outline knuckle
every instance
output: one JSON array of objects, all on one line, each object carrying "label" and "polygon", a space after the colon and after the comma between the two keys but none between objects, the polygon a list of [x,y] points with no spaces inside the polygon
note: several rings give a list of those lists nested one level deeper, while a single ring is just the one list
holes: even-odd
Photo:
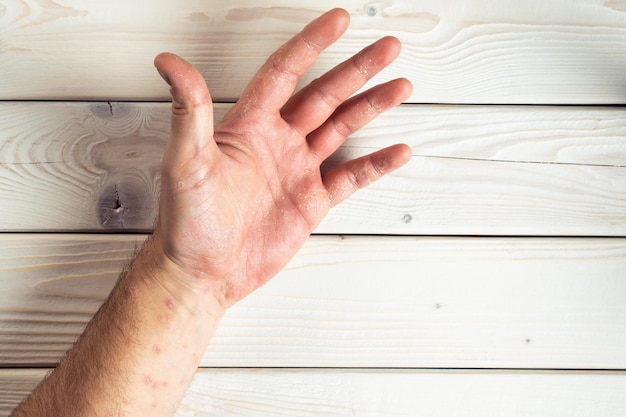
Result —
[{"label": "knuckle", "polygon": [[370,80],[371,74],[371,63],[365,58],[363,54],[359,54],[354,57],[354,59],[350,61],[357,75],[364,81]]},{"label": "knuckle", "polygon": [[384,110],[380,103],[376,100],[369,94],[365,94],[365,101],[367,108],[367,112],[368,116],[373,117],[374,117],[379,114]]},{"label": "knuckle", "polygon": [[342,119],[332,119],[333,128],[337,133],[339,135],[344,138],[349,136],[354,132],[355,128],[356,127]]},{"label": "knuckle", "polygon": [[297,81],[301,75],[297,68],[291,63],[289,59],[283,58],[281,53],[278,51],[270,57],[269,61],[271,76],[277,79],[284,79],[293,82]]},{"label": "knuckle", "polygon": [[335,109],[343,102],[342,98],[332,91],[322,85],[318,81],[312,86],[312,90],[329,109]]},{"label": "knuckle", "polygon": [[306,37],[301,33],[297,34],[298,38],[307,48],[316,52],[319,52],[324,48]]},{"label": "knuckle", "polygon": [[375,176],[371,175],[377,170],[369,161],[363,166],[354,167],[350,169],[349,181],[353,185],[355,189],[360,189],[365,187],[370,184],[373,180]]}]

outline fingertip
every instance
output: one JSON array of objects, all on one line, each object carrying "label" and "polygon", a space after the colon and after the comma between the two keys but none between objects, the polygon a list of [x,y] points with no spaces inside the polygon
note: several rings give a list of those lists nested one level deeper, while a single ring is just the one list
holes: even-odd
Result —
[{"label": "fingertip", "polygon": [[402,49],[402,44],[400,40],[396,37],[394,36],[386,36],[380,39],[386,43],[388,48],[397,56],[399,55]]},{"label": "fingertip", "polygon": [[412,157],[412,150],[410,146],[406,144],[398,144],[397,147],[397,156],[398,168],[404,165],[410,161]]},{"label": "fingertip", "polygon": [[408,163],[412,156],[412,150],[407,144],[396,144],[382,150],[373,154],[372,153],[373,160],[376,164],[380,173],[385,174],[389,173]]},{"label": "fingertip", "polygon": [[153,64],[159,74],[168,85],[171,85],[171,82],[166,72],[166,68],[168,64],[171,60],[174,54],[168,52],[164,52],[159,54],[153,59]]},{"label": "fingertip", "polygon": [[403,78],[399,78],[387,82],[376,87],[378,89],[384,93],[383,100],[385,109],[389,109],[402,103],[409,98],[410,98],[413,92],[413,86],[410,80]]},{"label": "fingertip", "polygon": [[411,81],[409,79],[405,78],[400,78],[395,82],[397,82],[398,94],[402,101],[406,100],[407,99],[412,95],[413,91],[413,85]]},{"label": "fingertip", "polygon": [[366,60],[362,65],[366,65],[367,71],[368,72],[372,69],[376,68],[376,73],[391,64],[401,54],[401,44],[397,38],[391,36],[387,36],[377,40],[359,52],[359,55],[363,56]]},{"label": "fingertip", "polygon": [[339,8],[334,8],[314,20],[305,28],[304,32],[311,30],[318,33],[316,36],[321,36],[320,43],[323,48],[327,47],[331,43],[341,36],[347,29],[350,23],[350,14],[345,9]]},{"label": "fingertip", "polygon": [[201,73],[190,63],[176,54],[165,52],[157,55],[154,60],[154,65],[161,76],[170,86],[170,91],[173,101],[180,104],[194,106],[209,103],[211,100],[205,80]]},{"label": "fingertip", "polygon": [[339,22],[347,27],[349,25],[351,17],[349,12],[346,10],[342,8],[334,8],[327,12],[326,15],[332,15],[337,17],[334,17],[338,20],[338,24]]},{"label": "fingertip", "polygon": [[389,42],[392,42],[397,45],[397,47],[401,49],[402,48],[402,44],[400,40],[395,36],[391,35],[387,35],[383,38],[389,39]]},{"label": "fingertip", "polygon": [[170,57],[175,54],[173,54],[169,52],[162,52],[155,56],[155,57],[153,62],[154,66],[158,68],[163,65],[163,62],[170,59]]},{"label": "fingertip", "polygon": [[154,65],[159,73],[163,76],[166,81],[169,85],[173,79],[171,75],[176,73],[183,74],[188,74],[195,71],[193,65],[178,55],[168,52],[164,52],[157,55],[154,59]]},{"label": "fingertip", "polygon": [[173,75],[177,74],[188,73],[193,69],[193,66],[188,62],[176,54],[168,52],[162,52],[155,57],[153,63],[158,72],[165,81],[171,86],[174,80]]}]

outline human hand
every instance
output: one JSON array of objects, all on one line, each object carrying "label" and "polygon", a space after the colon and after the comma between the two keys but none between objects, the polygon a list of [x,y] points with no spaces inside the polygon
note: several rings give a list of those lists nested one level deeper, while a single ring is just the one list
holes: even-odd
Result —
[{"label": "human hand", "polygon": [[176,266],[185,285],[210,291],[228,307],[268,281],[292,258],[331,207],[339,203],[356,191],[407,162],[411,154],[407,145],[396,145],[348,162],[322,173],[319,165],[338,148],[347,137],[384,111],[400,103],[410,95],[412,87],[408,80],[399,79],[377,86],[350,98],[368,80],[393,61],[400,52],[399,40],[389,37],[381,39],[292,95],[299,79],[323,50],[340,37],[349,25],[349,15],[345,10],[335,9],[316,19],[274,53],[254,76],[237,103],[214,128],[211,98],[202,75],[190,64],[172,54],[161,54],[155,58],[155,66],[169,85],[173,101],[171,133],[163,159],[159,216],[154,236],[164,257]]}]

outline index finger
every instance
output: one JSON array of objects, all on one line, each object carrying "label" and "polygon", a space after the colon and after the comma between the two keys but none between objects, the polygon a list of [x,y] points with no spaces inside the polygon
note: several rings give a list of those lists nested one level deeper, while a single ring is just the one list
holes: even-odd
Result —
[{"label": "index finger", "polygon": [[272,54],[257,72],[241,95],[240,102],[246,107],[250,106],[270,112],[278,112],[293,93],[300,78],[314,62],[322,51],[333,43],[344,33],[348,26],[350,18],[348,12],[342,9],[333,9],[314,20]]}]

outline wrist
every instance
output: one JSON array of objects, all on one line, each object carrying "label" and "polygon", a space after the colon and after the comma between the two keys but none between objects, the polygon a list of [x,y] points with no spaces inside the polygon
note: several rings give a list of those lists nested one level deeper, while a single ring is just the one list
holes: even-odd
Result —
[{"label": "wrist", "polygon": [[189,274],[167,256],[164,251],[161,242],[161,238],[157,228],[154,233],[147,241],[133,262],[127,276],[131,281],[139,280],[141,284],[154,288],[158,287],[168,296],[165,303],[171,306],[176,303],[194,315],[207,315],[219,319],[224,313],[227,306],[222,292],[214,286],[207,285]]}]

